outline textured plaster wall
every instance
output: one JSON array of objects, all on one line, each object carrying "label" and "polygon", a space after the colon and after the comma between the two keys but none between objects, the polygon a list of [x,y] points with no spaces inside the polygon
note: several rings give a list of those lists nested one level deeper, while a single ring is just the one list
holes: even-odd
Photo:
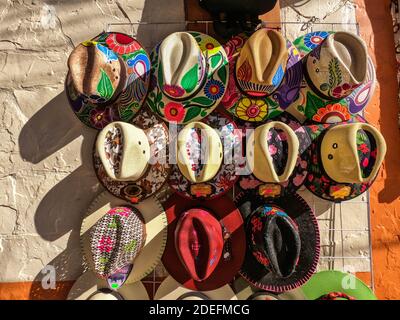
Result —
[{"label": "textured plaster wall", "polygon": [[97,35],[104,29],[107,23],[146,22],[162,21],[182,22],[178,24],[135,26],[132,31],[130,27],[111,27],[117,31],[133,32],[146,47],[150,48],[170,32],[184,29],[184,15],[183,0],[117,0],[66,0],[62,1],[18,0],[0,0],[0,208],[0,282],[41,280],[40,270],[48,263],[56,267],[58,280],[75,279],[81,272],[81,258],[78,235],[82,215],[96,194],[102,190],[91,167],[91,151],[96,132],[80,123],[69,109],[64,90],[64,81],[67,71],[66,62],[71,49],[80,42]]}]

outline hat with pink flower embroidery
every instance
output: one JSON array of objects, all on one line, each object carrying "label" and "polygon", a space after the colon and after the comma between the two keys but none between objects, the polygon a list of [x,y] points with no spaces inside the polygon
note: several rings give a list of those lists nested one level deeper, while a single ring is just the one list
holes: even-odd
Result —
[{"label": "hat with pink flower embroidery", "polygon": [[228,63],[225,51],[219,42],[210,36],[196,32],[175,32],[167,37],[153,49],[151,54],[152,68],[152,78],[147,103],[151,110],[166,121],[181,124],[186,124],[192,121],[197,121],[209,115],[219,104],[225,92],[228,81]]},{"label": "hat with pink flower embroidery", "polygon": [[123,33],[105,32],[91,40],[82,42],[72,52],[68,60],[69,70],[66,81],[66,93],[72,109],[78,118],[88,126],[100,130],[113,121],[120,121],[129,122],[137,113],[141,107],[147,94],[150,78],[150,59],[146,51],[137,40]]},{"label": "hat with pink flower embroidery", "polygon": [[358,35],[348,32],[334,32],[316,31],[300,37],[293,42],[302,56],[304,77],[298,97],[287,110],[300,119],[308,119],[322,123],[336,123],[346,121],[358,114],[365,108],[373,94],[376,80],[375,68],[368,54],[364,41]]}]

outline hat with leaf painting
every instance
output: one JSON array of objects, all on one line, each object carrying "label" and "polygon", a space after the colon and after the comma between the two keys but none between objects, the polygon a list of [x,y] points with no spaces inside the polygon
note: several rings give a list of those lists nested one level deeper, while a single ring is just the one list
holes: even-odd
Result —
[{"label": "hat with leaf painting", "polygon": [[82,42],[72,52],[68,60],[69,70],[66,81],[66,88],[67,96],[73,111],[79,119],[88,126],[100,130],[113,121],[120,121],[129,122],[137,113],[141,107],[147,94],[150,78],[150,59],[146,51],[137,40],[123,33],[106,32],[88,41]]},{"label": "hat with leaf painting", "polygon": [[291,104],[290,111],[298,118],[305,118],[322,123],[336,123],[348,120],[361,112],[368,103],[374,92],[376,78],[374,65],[368,55],[365,43],[359,36],[348,32],[332,32],[316,31],[295,39],[294,44],[302,56],[304,77],[298,99]]},{"label": "hat with leaf painting", "polygon": [[151,110],[166,121],[184,124],[202,119],[212,112],[218,105],[225,92],[228,81],[228,64],[225,51],[218,41],[210,36],[196,32],[176,32],[165,38],[151,53],[152,69],[152,79],[147,102]]},{"label": "hat with leaf painting", "polygon": [[233,115],[244,121],[257,122],[262,122],[276,117],[286,109],[298,96],[302,78],[302,68],[299,55],[296,48],[277,31],[262,28],[250,35],[242,34],[233,37],[225,46],[229,62],[229,81],[226,93],[221,102],[222,106]]}]

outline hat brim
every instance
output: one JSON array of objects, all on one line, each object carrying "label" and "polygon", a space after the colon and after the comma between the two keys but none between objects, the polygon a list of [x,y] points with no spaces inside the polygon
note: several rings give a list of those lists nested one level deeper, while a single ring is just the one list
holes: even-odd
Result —
[{"label": "hat brim", "polygon": [[241,194],[234,200],[245,220],[260,206],[267,204],[279,207],[291,217],[295,222],[297,226],[301,241],[301,248],[298,263],[294,272],[288,278],[281,278],[261,265],[254,257],[249,248],[247,247],[245,259],[239,274],[251,284],[256,287],[264,290],[279,293],[292,290],[306,283],[316,270],[318,264],[320,252],[320,237],[318,223],[316,218],[313,212],[304,199],[297,194],[289,195],[271,200],[266,200],[249,192]]},{"label": "hat brim", "polygon": [[[245,34],[241,34],[234,37],[224,46],[228,56],[229,64],[229,78],[228,89],[220,104],[230,113],[234,116],[242,120],[252,122],[264,122],[269,119],[273,119],[287,109],[297,97],[299,92],[303,75],[302,72],[302,66],[299,53],[293,44],[287,40],[287,47],[289,54],[285,75],[279,87],[271,95],[264,97],[253,97],[245,94],[240,88],[237,81],[235,71],[238,54],[249,37]],[[242,101],[245,99],[255,100],[251,105],[253,107],[258,106],[259,112],[250,114],[247,112],[248,106]]]},{"label": "hat brim", "polygon": [[[155,295],[154,300],[176,300],[180,297],[185,294],[193,291],[183,286],[174,279],[173,277],[169,276],[162,282]],[[234,292],[230,286],[227,284],[217,289],[208,291],[202,291],[210,300],[238,300]]]},{"label": "hat brim", "polygon": [[[145,101],[150,81],[150,67],[144,71],[144,76],[139,76],[123,91],[118,96],[118,97],[109,103],[96,104],[88,102],[82,95],[78,94],[74,88],[71,77],[68,72],[65,83],[65,89],[71,108],[80,121],[89,127],[100,130],[113,121],[118,121],[129,122],[135,117]],[[112,32],[103,34],[92,39],[92,41],[98,41],[115,52],[121,57],[120,61],[125,64],[125,69],[130,77],[136,74],[135,66],[138,62],[143,66],[150,66],[150,59],[146,51],[138,41],[125,34]],[[131,44],[118,44],[116,38],[117,33],[133,39]],[[134,60],[134,64],[128,65],[130,59]]]},{"label": "hat brim", "polygon": [[[237,273],[242,265],[245,253],[246,242],[242,216],[232,200],[225,196],[208,201],[190,200],[183,200],[179,195],[173,194],[164,205],[167,214],[168,224],[168,238],[162,261],[165,268],[172,277],[186,288],[198,291],[206,291],[218,289],[231,281]],[[222,257],[212,274],[206,279],[202,281],[196,281],[192,279],[181,262],[175,246],[175,230],[180,217],[184,212],[195,207],[204,208],[212,212],[217,219],[221,221],[231,234],[230,238],[232,251],[231,260],[224,260]]]},{"label": "hat brim", "polygon": [[[180,171],[178,165],[173,165],[171,174],[168,182],[171,188],[181,196],[188,199],[193,199],[208,200],[220,197],[228,192],[235,184],[239,177],[236,173],[236,169],[240,164],[236,154],[231,157],[232,161],[227,161],[227,156],[231,156],[233,150],[238,150],[241,146],[241,136],[236,129],[237,127],[233,120],[228,115],[221,113],[223,112],[216,111],[201,121],[205,123],[217,131],[224,140],[223,142],[224,150],[224,157],[220,168],[215,177],[208,181],[202,183],[196,184],[191,183]],[[196,186],[200,186],[206,190],[204,193],[200,193],[193,191]]]},{"label": "hat brim", "polygon": [[[363,282],[351,274],[333,270],[328,271],[321,271],[312,276],[310,280],[305,285],[300,288],[302,292],[308,299],[313,300],[319,299],[322,296],[334,292],[339,292],[344,293],[358,300],[377,300],[377,298],[369,287]],[[348,284],[349,288],[346,288]]]},{"label": "hat brim", "polygon": [[[70,291],[67,298],[69,300],[86,300],[90,298],[95,292],[101,289],[108,289],[107,280],[97,278],[95,274],[90,271],[87,271],[79,277],[75,282]],[[149,300],[149,296],[145,287],[140,281],[129,284],[125,284],[116,291],[120,294],[125,300]]]},{"label": "hat brim", "polygon": [[132,283],[140,280],[152,272],[160,260],[165,248],[167,237],[167,220],[165,211],[157,199],[153,197],[134,205],[113,196],[107,192],[102,192],[91,204],[82,222],[80,233],[82,250],[89,267],[93,270],[91,263],[90,232],[94,226],[111,208],[119,206],[132,206],[139,210],[143,217],[145,225],[146,235],[146,240],[144,245],[139,254],[133,262],[133,267],[125,283],[126,284]]},{"label": "hat brim", "polygon": [[[165,94],[159,86],[158,76],[156,72],[159,62],[159,53],[160,43],[155,47],[151,53],[152,59],[152,82],[147,100],[148,105],[152,111],[164,120],[168,122],[174,122],[178,124],[185,124],[194,121],[200,120],[210,114],[219,104],[226,90],[228,82],[228,72],[229,70],[227,57],[225,51],[220,43],[215,39],[208,35],[197,32],[188,32],[195,38],[204,56],[209,58],[207,62],[209,68],[205,83],[199,88],[195,94],[185,101],[173,100]],[[174,114],[168,112],[173,105]]]},{"label": "hat brim", "polygon": [[[307,119],[322,123],[335,123],[349,120],[364,109],[368,103],[374,92],[376,83],[376,74],[374,65],[370,57],[368,57],[367,74],[366,82],[353,91],[350,95],[345,98],[338,100],[328,100],[321,97],[310,87],[304,77],[300,88],[298,99],[294,101],[288,110],[299,119],[303,120]],[[329,35],[335,32],[316,31],[297,38],[294,42],[301,56],[305,56],[320,44]],[[314,39],[320,39],[317,43]]]},{"label": "hat brim", "polygon": [[[159,119],[149,111],[143,108],[132,123],[145,131],[151,148],[155,153],[153,158],[158,160],[156,164],[150,163],[144,175],[137,181],[118,181],[114,180],[108,176],[105,169],[96,151],[95,144],[93,151],[93,164],[97,177],[104,187],[112,194],[117,197],[127,201],[134,202],[140,201],[156,194],[163,186],[167,181],[171,171],[171,167],[168,160],[168,154],[169,132],[166,124]],[[133,188],[137,191],[133,194],[126,191]]]}]

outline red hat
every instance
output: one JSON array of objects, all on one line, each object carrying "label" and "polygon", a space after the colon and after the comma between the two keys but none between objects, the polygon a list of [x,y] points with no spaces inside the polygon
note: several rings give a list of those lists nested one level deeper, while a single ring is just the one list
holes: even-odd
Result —
[{"label": "red hat", "polygon": [[210,200],[206,202],[197,200],[187,201],[174,194],[167,201],[164,205],[167,214],[168,224],[168,235],[166,247],[162,260],[164,266],[172,277],[188,289],[203,291],[213,290],[221,287],[230,282],[238,272],[244,260],[246,243],[242,215],[229,197],[223,196],[215,200]]}]

